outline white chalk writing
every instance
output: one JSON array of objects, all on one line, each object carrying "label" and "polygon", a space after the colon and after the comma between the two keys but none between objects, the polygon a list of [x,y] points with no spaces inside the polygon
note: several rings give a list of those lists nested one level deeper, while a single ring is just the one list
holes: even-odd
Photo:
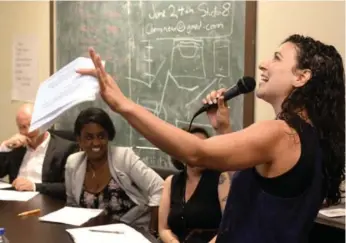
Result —
[{"label": "white chalk writing", "polygon": [[194,31],[204,30],[209,31],[220,29],[224,29],[224,24],[222,23],[210,24],[212,23],[202,23],[202,21],[199,21],[199,23],[191,24],[186,24],[181,20],[179,20],[175,25],[171,25],[160,27],[156,26],[152,23],[148,23],[145,27],[145,32],[147,35],[151,35],[157,33],[183,33],[190,34]]},{"label": "white chalk writing", "polygon": [[148,18],[151,20],[155,20],[169,18],[178,19],[185,16],[192,15],[196,15],[203,18],[208,17],[215,18],[219,16],[226,17],[230,16],[232,6],[231,2],[226,2],[221,5],[214,5],[210,6],[212,3],[201,2],[194,10],[194,7],[187,5],[177,5],[171,4],[163,9],[158,10],[156,4],[151,4],[151,12],[148,13]]},{"label": "white chalk writing", "polygon": [[209,7],[207,3],[203,3],[199,4],[197,8],[199,12],[203,13],[201,15],[202,18],[207,17],[212,17],[214,18],[220,16],[226,17],[229,16],[231,7],[231,3],[227,2],[223,4],[221,8],[217,7],[219,6],[214,6],[213,8],[209,8]]}]

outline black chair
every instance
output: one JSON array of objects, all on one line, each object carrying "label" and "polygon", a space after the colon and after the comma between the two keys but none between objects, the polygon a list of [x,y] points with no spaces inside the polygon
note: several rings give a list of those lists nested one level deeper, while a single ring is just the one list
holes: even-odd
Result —
[{"label": "black chair", "polygon": [[169,175],[173,175],[179,173],[179,171],[174,168],[157,167],[151,167],[156,173],[160,175],[163,180],[165,180]]},{"label": "black chair", "polygon": [[74,131],[64,130],[59,130],[51,129],[48,131],[52,134],[62,138],[73,142],[77,142],[76,138],[73,132]]}]

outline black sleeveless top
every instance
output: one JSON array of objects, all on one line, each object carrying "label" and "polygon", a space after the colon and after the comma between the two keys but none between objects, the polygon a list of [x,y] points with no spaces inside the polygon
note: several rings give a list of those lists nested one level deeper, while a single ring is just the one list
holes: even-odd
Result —
[{"label": "black sleeveless top", "polygon": [[[301,155],[298,161],[294,167],[286,173],[275,178],[264,178],[259,175],[255,168],[251,168],[236,172],[232,178],[231,187],[217,239],[217,243],[291,243],[303,243],[308,242],[308,236],[323,201],[324,197],[324,181],[322,159],[323,154],[321,149],[317,132],[313,127],[306,123],[297,116],[292,122],[291,126],[296,130],[299,135],[301,146]],[[296,182],[292,184],[293,178],[293,174]],[[302,188],[297,188],[298,184]]]},{"label": "black sleeveless top", "polygon": [[[217,172],[209,170],[205,170],[202,175],[198,184],[190,199],[186,202],[184,202],[186,179],[186,173],[182,172],[173,176],[171,184],[171,197],[170,212],[168,216],[168,225],[173,233],[178,237],[180,242],[184,242],[185,239],[193,229],[218,229],[222,215],[218,195],[218,185],[220,172]],[[217,231],[210,234],[200,235],[198,240],[196,239],[192,242],[208,242],[214,237]]]}]

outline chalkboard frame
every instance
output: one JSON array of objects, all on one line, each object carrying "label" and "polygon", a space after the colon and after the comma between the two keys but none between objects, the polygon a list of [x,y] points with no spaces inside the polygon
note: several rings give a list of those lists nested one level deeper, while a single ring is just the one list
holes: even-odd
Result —
[{"label": "chalkboard frame", "polygon": [[[244,75],[246,76],[255,77],[256,63],[256,29],[257,7],[257,1],[246,1],[245,20],[245,37],[244,70]],[[54,74],[56,70],[56,53],[55,37],[56,33],[55,20],[55,5],[56,1],[50,1],[49,8],[49,23],[50,57],[50,75]],[[243,126],[244,128],[254,123],[254,108],[255,96],[253,92],[244,96]]]}]

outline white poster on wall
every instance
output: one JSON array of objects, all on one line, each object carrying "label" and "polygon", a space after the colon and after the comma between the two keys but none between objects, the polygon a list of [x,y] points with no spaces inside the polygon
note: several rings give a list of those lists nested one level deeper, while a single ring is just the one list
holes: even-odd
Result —
[{"label": "white poster on wall", "polygon": [[13,59],[12,75],[13,79],[12,84],[12,89],[11,94],[12,100],[27,101],[34,102],[36,94],[38,88],[40,83],[38,79],[38,40],[33,36],[15,36],[13,42],[13,54],[12,61]]}]

